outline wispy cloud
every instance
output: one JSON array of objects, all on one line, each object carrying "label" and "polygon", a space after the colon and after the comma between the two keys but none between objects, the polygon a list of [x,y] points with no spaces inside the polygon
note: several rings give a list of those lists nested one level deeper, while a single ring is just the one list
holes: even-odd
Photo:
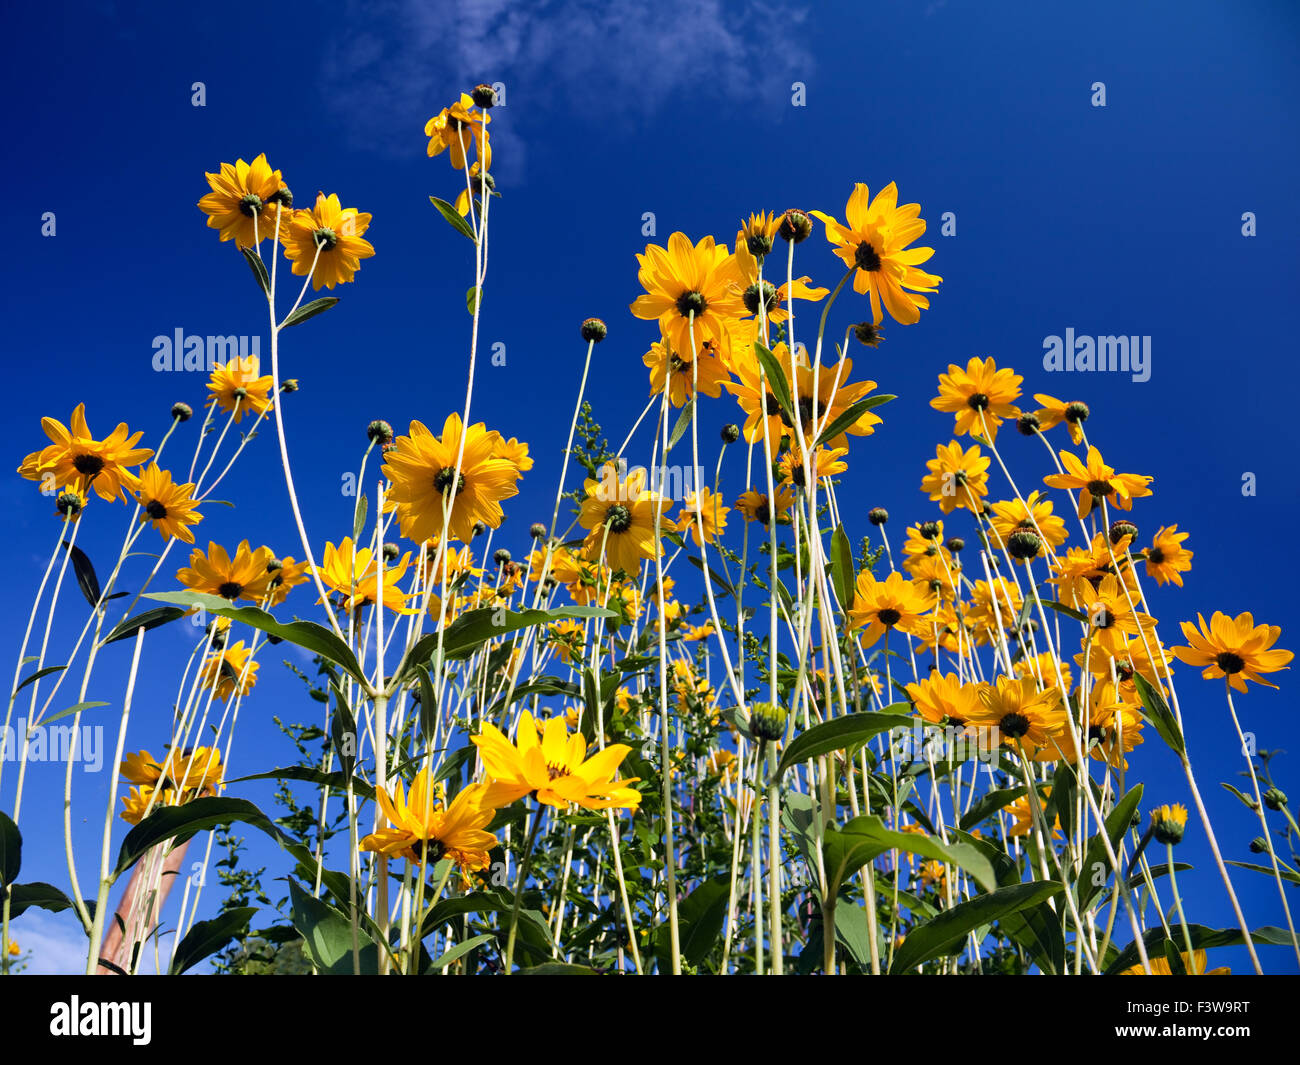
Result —
[{"label": "wispy cloud", "polygon": [[806,80],[812,72],[812,55],[800,41],[808,10],[756,0],[619,0],[562,0],[524,5],[514,0],[484,0],[454,8],[421,0],[351,3],[347,27],[324,57],[324,91],[355,146],[386,153],[408,154],[425,120],[457,90],[483,80],[506,83],[508,107],[513,99],[542,101],[549,109],[601,124],[647,117],[677,98],[690,107],[691,122],[706,123],[718,104],[768,106],[789,95],[792,80]]}]

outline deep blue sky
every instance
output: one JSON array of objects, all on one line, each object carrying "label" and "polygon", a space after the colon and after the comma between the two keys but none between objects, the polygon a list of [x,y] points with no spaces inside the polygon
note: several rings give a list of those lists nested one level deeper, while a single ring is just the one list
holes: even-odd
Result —
[{"label": "deep blue sky", "polygon": [[[898,182],[903,202],[920,201],[943,284],[918,327],[890,326],[878,351],[854,350],[856,370],[902,398],[883,411],[887,425],[851,452],[851,526],[864,533],[866,507],[887,505],[895,529],[931,514],[916,486],[952,421],[927,407],[946,364],[988,354],[1026,376],[1025,389],[1091,403],[1090,436],[1116,468],[1153,475],[1155,495],[1133,511],[1145,538],[1165,523],[1190,531],[1196,563],[1184,590],[1158,590],[1151,601],[1167,644],[1180,642],[1176,621],[1223,608],[1283,626],[1282,646],[1295,647],[1296,583],[1283,559],[1295,512],[1290,389],[1297,321],[1297,13],[1290,3],[1040,5],[960,2],[776,5],[671,0],[598,5],[564,0],[547,4],[260,4],[255,12],[159,4],[25,5],[8,13],[9,60],[0,74],[6,104],[3,227],[14,238],[4,272],[9,466],[42,444],[41,415],[66,418],[81,399],[97,434],[124,420],[156,444],[174,400],[202,403],[203,377],[151,370],[155,335],[265,333],[264,308],[232,244],[221,245],[195,206],[217,164],[265,151],[306,206],[319,188],[375,216],[368,236],[377,249],[330,315],[285,334],[284,373],[303,382],[286,409],[308,526],[319,545],[347,534],[351,504],[338,487],[356,465],[371,418],[439,423],[463,398],[471,249],[427,205],[461,188],[445,158],[426,159],[422,123],[476,80],[505,81],[508,105],[493,113],[496,181],[483,342],[506,344],[507,367],[480,369],[474,418],[530,442],[539,464],[507,511],[517,556],[530,522],[546,515],[583,355],[577,323],[594,314],[610,323],[589,388],[600,419],[618,441],[648,396],[642,357],[655,328],[631,318],[643,212],[655,211],[660,244],[675,230],[730,240],[749,211],[801,206],[841,216],[852,182]],[[1254,817],[1217,786],[1243,769],[1219,688],[1183,668],[1178,675],[1194,760],[1227,856],[1247,860]],[[299,557],[270,431],[242,457],[229,493],[238,509],[209,512],[198,537],[232,545],[247,536]],[[0,645],[14,649],[54,533],[50,504],[13,473],[0,481],[9,524],[11,606],[0,623]],[[235,771],[256,772],[291,758],[268,718],[310,719],[317,711],[269,654],[241,720]],[[1145,384],[1114,374],[1045,374],[1042,339],[1066,330],[1151,336],[1154,372]],[[62,769],[36,767],[27,797],[27,878],[66,883],[57,815]],[[128,749],[159,748],[177,654],[190,632],[152,636]],[[1292,742],[1288,673],[1281,693],[1254,689],[1238,708],[1264,748]],[[1180,854],[1200,867],[1184,880],[1198,922],[1231,923],[1196,824]],[[1152,801],[1189,801],[1174,759],[1152,735],[1133,761]],[[73,922],[38,914],[14,928],[53,967],[80,938]],[[106,778],[78,780],[83,882],[90,882]],[[1274,885],[1242,870],[1234,878],[1254,924],[1283,923]],[[114,551],[126,514],[97,503],[80,541],[95,559]],[[1047,471],[1041,446],[1008,433],[1002,448],[1025,489]],[[797,270],[832,286],[840,271],[820,232],[798,250]],[[125,644],[97,675],[107,699],[120,699]],[[701,409],[708,447],[735,409],[724,399]],[[833,334],[867,312],[850,294],[833,310]],[[1295,970],[1289,950],[1267,947],[1268,968]],[[1291,755],[1276,763],[1283,786],[1295,780]],[[940,215],[955,212],[956,236],[939,236]],[[44,211],[56,212],[57,237],[41,237]],[[1256,213],[1258,236],[1242,237],[1245,211]],[[83,621],[72,593],[64,599],[68,623]],[[806,84],[806,107],[791,106],[794,81]],[[1106,84],[1106,107],[1090,106],[1096,81]],[[191,106],[192,83],[202,81],[207,106]],[[1257,475],[1257,495],[1241,495],[1245,471]]]}]

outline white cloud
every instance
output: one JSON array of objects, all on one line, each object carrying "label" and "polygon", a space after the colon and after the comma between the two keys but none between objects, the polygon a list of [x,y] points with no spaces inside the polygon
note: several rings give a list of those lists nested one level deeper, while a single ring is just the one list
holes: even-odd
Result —
[{"label": "white cloud", "polygon": [[352,1],[345,17],[346,26],[324,58],[324,94],[344,122],[345,135],[358,146],[387,153],[410,154],[429,115],[478,81],[501,81],[507,85],[507,105],[526,106],[529,96],[543,96],[548,109],[574,111],[578,121],[596,126],[614,119],[646,117],[679,95],[690,109],[682,124],[704,132],[719,104],[767,107],[789,99],[791,81],[808,79],[814,66],[809,50],[799,41],[808,12],[802,8],[779,7],[761,0],[636,0],[561,0],[523,5],[509,0],[483,0],[457,7],[420,0]]}]

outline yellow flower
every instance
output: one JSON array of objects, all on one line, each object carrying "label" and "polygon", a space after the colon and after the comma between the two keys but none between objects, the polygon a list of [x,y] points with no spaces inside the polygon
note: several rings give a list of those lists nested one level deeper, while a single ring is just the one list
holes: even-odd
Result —
[{"label": "yellow flower", "polygon": [[933,249],[906,247],[925,232],[926,224],[920,217],[920,205],[915,203],[897,207],[897,186],[891,182],[871,200],[866,184],[857,183],[845,207],[847,226],[819,211],[809,212],[825,223],[828,238],[836,247],[835,253],[853,273],[853,289],[860,294],[869,293],[874,323],[878,325],[883,319],[881,304],[897,322],[904,324],[919,322],[920,310],[929,307],[928,297],[916,293],[933,292],[942,279],[917,269],[933,255]]},{"label": "yellow flower", "polygon": [[1090,411],[1087,405],[1081,401],[1063,402],[1045,394],[1035,394],[1033,398],[1044,406],[1035,412],[1040,431],[1044,432],[1063,422],[1067,424],[1072,443],[1076,446],[1083,444],[1083,424],[1089,416]]},{"label": "yellow flower", "polygon": [[722,505],[720,494],[714,493],[704,485],[698,491],[688,494],[681,511],[674,521],[680,531],[688,528],[697,546],[701,546],[701,541],[712,544],[725,529],[730,508]]},{"label": "yellow flower", "polygon": [[1132,510],[1132,499],[1153,495],[1148,486],[1153,478],[1144,475],[1128,474],[1116,474],[1113,468],[1105,464],[1098,448],[1089,446],[1086,467],[1074,454],[1063,450],[1059,454],[1066,473],[1046,475],[1043,482],[1050,487],[1079,490],[1078,515],[1082,519],[1103,499],[1124,510]]},{"label": "yellow flower", "polygon": [[[744,289],[743,298],[747,312],[758,316],[760,306],[759,269],[761,250],[765,245],[770,253],[773,238],[780,229],[781,217],[771,214],[750,215],[750,219],[736,235],[735,256],[741,272]],[[779,324],[787,320],[790,316],[784,305],[792,298],[814,302],[821,301],[829,292],[829,288],[809,288],[810,277],[806,275],[776,286],[767,278],[762,279],[763,314],[770,323]]]},{"label": "yellow flower", "polygon": [[234,602],[243,598],[259,604],[268,594],[271,575],[266,566],[273,558],[270,548],[263,547],[251,551],[248,540],[240,542],[233,560],[222,546],[210,541],[207,554],[196,548],[191,554],[189,566],[178,571],[177,578],[181,583],[196,591],[220,596]]},{"label": "yellow flower", "polygon": [[[283,603],[292,589],[306,582],[309,578],[310,564],[305,561],[298,564],[291,555],[281,560],[274,560],[270,565],[270,577],[268,583],[268,605],[274,606]],[[279,561],[279,567],[274,567],[274,561]]]},{"label": "yellow flower", "polygon": [[254,413],[260,415],[271,409],[270,392],[273,386],[273,377],[269,375],[259,376],[259,360],[256,356],[234,357],[225,364],[217,363],[206,386],[211,395],[207,401],[208,405],[217,404],[223,412],[233,413],[235,424],[240,423],[245,414]]},{"label": "yellow flower", "polygon": [[[765,526],[770,525],[772,520],[771,508],[767,494],[751,488],[736,499],[735,508],[749,521],[758,521]],[[777,514],[778,525],[787,516],[794,502],[794,496],[792,490],[784,484],[776,485]]]},{"label": "yellow flower", "polygon": [[21,947],[17,941],[11,939],[8,946],[8,952],[11,957],[18,957],[21,953]]},{"label": "yellow flower", "polygon": [[1256,626],[1251,612],[1244,612],[1234,618],[1216,610],[1208,626],[1202,614],[1198,614],[1199,630],[1189,622],[1181,622],[1181,629],[1191,646],[1173,648],[1174,654],[1182,661],[1202,670],[1204,679],[1226,678],[1233,689],[1245,693],[1247,680],[1275,688],[1279,687],[1260,676],[1286,668],[1294,656],[1291,651],[1272,648],[1281,633],[1280,627],[1261,624]]},{"label": "yellow flower", "polygon": [[[1014,670],[1017,675],[1032,677],[1045,686],[1056,684],[1056,661],[1051,653],[1043,652],[1035,656],[1026,657],[1014,663]],[[1060,665],[1061,677],[1064,685],[1063,690],[1067,692],[1073,687],[1071,670],[1068,664],[1062,661]]]},{"label": "yellow flower", "polygon": [[87,496],[91,487],[103,500],[125,499],[124,490],[135,491],[139,486],[139,478],[126,467],[141,465],[153,455],[153,450],[135,447],[144,433],[131,433],[125,423],[120,423],[108,437],[99,442],[93,438],[86,421],[84,403],[74,409],[68,428],[54,418],[42,418],[42,428],[52,443],[41,451],[27,456],[18,471],[26,479],[45,482],[48,475],[52,480],[51,488],[70,486],[82,497]]},{"label": "yellow flower", "polygon": [[1177,532],[1177,524],[1167,528],[1161,527],[1155,535],[1152,546],[1145,551],[1146,573],[1160,584],[1173,583],[1181,587],[1183,583],[1181,573],[1190,571],[1193,552],[1181,546],[1190,534]]},{"label": "yellow flower", "polygon": [[467,872],[489,867],[488,852],[499,844],[497,838],[485,829],[495,815],[493,805],[484,802],[486,787],[482,784],[474,784],[461,790],[449,806],[437,799],[430,769],[425,768],[414,778],[408,798],[401,780],[396,781],[391,795],[383,789],[376,789],[376,799],[390,825],[368,835],[360,842],[359,849],[389,856],[401,856],[412,862],[432,866],[445,857]]},{"label": "yellow flower", "polygon": [[729,380],[729,371],[717,354],[713,341],[705,341],[700,347],[698,357],[692,361],[689,355],[689,348],[675,349],[666,337],[660,341],[654,342],[641,360],[650,370],[651,395],[661,394],[668,380],[670,402],[676,408],[683,406],[687,399],[697,394],[718,398],[723,384]]},{"label": "yellow flower", "polygon": [[581,733],[569,735],[564,718],[553,718],[546,722],[540,737],[532,715],[526,710],[521,713],[517,731],[517,747],[494,725],[484,722],[480,735],[472,737],[491,783],[484,800],[495,807],[507,804],[533,792],[537,801],[563,809],[574,803],[587,809],[625,808],[634,809],[640,804],[640,793],[631,787],[639,778],[616,780],[614,774],[632,748],[623,744],[610,745],[587,758],[586,742]]},{"label": "yellow flower", "polygon": [[[999,676],[994,683],[980,686],[979,702],[969,722],[983,729],[995,730],[1004,745],[1014,748],[1018,745],[1056,752],[1059,737],[1068,728],[1059,690],[1054,686],[1041,689],[1032,677],[1018,678]],[[1058,744],[1063,747],[1070,742],[1067,737]]]},{"label": "yellow flower", "polygon": [[980,501],[987,493],[987,471],[991,459],[981,456],[980,445],[973,445],[964,452],[958,441],[954,440],[948,445],[937,445],[936,458],[926,463],[930,473],[921,481],[921,490],[928,493],[931,500],[939,503],[942,511],[947,515],[960,506],[977,513],[982,506]]},{"label": "yellow flower", "polygon": [[1045,493],[1033,490],[1026,501],[1015,499],[990,504],[989,520],[994,533],[993,540],[994,546],[1002,548],[1013,533],[1021,529],[1036,532],[1050,548],[1054,549],[1064,542],[1068,535],[1063,519],[1053,514],[1054,504]]},{"label": "yellow flower", "polygon": [[1020,412],[1013,402],[1021,395],[1019,386],[1023,379],[1009,368],[997,369],[993,358],[981,359],[977,357],[970,359],[965,370],[955,364],[950,364],[947,373],[939,375],[939,395],[930,401],[931,408],[956,415],[955,434],[979,433],[991,442],[995,441],[999,425],[1004,418],[1017,419]]},{"label": "yellow flower", "polygon": [[687,624],[682,626],[681,634],[684,641],[691,642],[697,642],[705,640],[716,632],[712,621],[708,621],[698,627]]},{"label": "yellow flower", "polygon": [[[1179,954],[1185,975],[1226,975],[1232,971],[1227,967],[1220,967],[1207,971],[1207,951],[1197,950],[1190,956],[1184,952]],[[1163,956],[1153,956],[1148,958],[1150,965],[1150,975],[1174,975],[1169,960]],[[1148,975],[1140,963],[1119,973],[1119,975]]]},{"label": "yellow flower", "polygon": [[734,255],[729,253],[725,245],[716,245],[712,236],[706,236],[695,245],[681,232],[671,234],[667,249],[654,244],[647,245],[645,253],[637,256],[640,266],[638,279],[646,292],[631,304],[632,315],[643,320],[658,320],[663,334],[676,352],[692,352],[710,340],[717,348],[728,344],[727,322],[743,317],[746,311],[741,296],[742,276]]},{"label": "yellow flower", "polygon": [[[1139,708],[1123,698],[1122,694],[1110,680],[1103,680],[1094,684],[1090,696],[1085,717],[1081,714],[1080,726],[1085,726],[1081,740],[1084,750],[1090,749],[1091,757],[1117,768],[1127,769],[1127,761],[1124,756],[1144,742],[1142,735],[1143,719]],[[1066,735],[1058,743],[1060,757],[1072,763],[1077,760],[1073,741]]]},{"label": "yellow flower", "polygon": [[578,517],[579,524],[588,531],[585,544],[586,556],[597,562],[603,545],[605,559],[612,568],[633,576],[639,572],[641,560],[653,558],[663,549],[655,537],[655,513],[659,514],[660,532],[676,532],[676,525],[666,514],[672,502],[645,488],[646,472],[637,468],[621,480],[618,467],[611,462],[602,468],[600,481],[587,478],[584,483],[585,494]]},{"label": "yellow flower", "polygon": [[255,686],[258,663],[249,661],[251,648],[245,648],[244,642],[240,641],[208,656],[202,670],[202,689],[215,689],[217,697],[226,702],[234,695],[244,696]]},{"label": "yellow flower", "polygon": [[892,571],[884,581],[879,581],[866,569],[856,579],[853,603],[847,612],[854,628],[865,628],[862,638],[863,646],[870,647],[892,628],[920,637],[928,627],[929,623],[923,615],[935,606],[934,594],[905,578],[899,573]]},{"label": "yellow flower", "polygon": [[1147,614],[1134,610],[1130,603],[1130,598],[1114,575],[1106,574],[1095,586],[1085,578],[1077,578],[1074,585],[1074,598],[1079,610],[1087,616],[1092,641],[1114,655],[1125,643],[1123,636],[1140,636],[1142,630],[1154,634],[1155,620]]},{"label": "yellow flower", "polygon": [[[1007,837],[1029,836],[1033,826],[1033,813],[1028,795],[1025,795],[1008,804],[1006,810],[1013,820],[1007,831]],[[1057,815],[1050,833],[1052,841],[1056,842],[1061,836],[1059,815]],[[1051,793],[1051,786],[1045,786],[1040,789],[1040,809]]]},{"label": "yellow flower", "polygon": [[1023,605],[1022,596],[1018,588],[1004,577],[998,575],[991,586],[988,581],[979,580],[972,587],[972,601],[967,613],[967,618],[981,641],[995,642],[999,629],[1013,629]]},{"label": "yellow flower", "polygon": [[202,521],[202,516],[195,512],[196,503],[191,496],[195,484],[175,485],[170,471],[161,471],[155,462],[141,472],[137,498],[143,510],[139,520],[150,522],[166,541],[175,537],[188,544],[194,544],[194,537],[188,527]]},{"label": "yellow flower", "polygon": [[[198,206],[208,217],[207,226],[219,230],[221,242],[234,239],[238,248],[249,248],[262,239],[274,238],[278,204],[284,202],[288,194],[279,170],[272,171],[263,152],[250,164],[238,158],[235,164],[222,163],[219,172],[204,174],[212,190],[199,201]],[[282,227],[287,218],[287,211],[281,221]]]},{"label": "yellow flower", "polygon": [[946,896],[948,883],[946,867],[943,862],[936,860],[926,860],[921,865],[919,873],[920,879],[923,886],[934,886],[940,896]]},{"label": "yellow flower", "polygon": [[429,119],[424,128],[425,135],[430,138],[426,154],[432,159],[447,149],[454,169],[463,170],[466,165],[466,150],[472,144],[486,168],[491,169],[491,149],[486,126],[492,119],[486,111],[475,112],[473,99],[467,94],[462,93],[459,100]]},{"label": "yellow flower", "polygon": [[[813,452],[809,463],[814,480],[818,482],[824,479],[846,471],[849,466],[841,458],[848,453],[847,447],[833,448],[817,447]],[[800,488],[805,488],[806,474],[802,457],[793,449],[783,455],[778,463],[782,484],[792,484]]]},{"label": "yellow flower", "polygon": [[396,565],[384,567],[382,591],[379,587],[379,565],[370,548],[356,550],[351,537],[346,537],[336,548],[332,542],[327,542],[321,565],[316,570],[323,583],[343,597],[343,609],[349,613],[367,605],[374,605],[381,597],[385,608],[400,614],[416,614],[418,610],[406,607],[408,597],[398,586],[405,575],[410,561],[410,552],[405,553]]},{"label": "yellow flower", "polygon": [[906,690],[916,710],[924,720],[936,724],[964,725],[975,713],[979,698],[979,685],[964,682],[955,674],[940,675],[936,670],[920,681],[906,686]]},{"label": "yellow flower", "polygon": [[549,626],[549,635],[548,642],[552,644],[563,661],[568,664],[581,661],[584,644],[584,626],[575,620],[566,619]]},{"label": "yellow flower", "polygon": [[506,441],[499,442],[491,457],[503,459],[511,463],[522,473],[531,470],[534,465],[534,461],[529,454],[529,445],[513,437]]},{"label": "yellow flower", "polygon": [[336,284],[352,282],[361,260],[374,255],[374,248],[364,237],[373,216],[352,208],[342,209],[338,195],[319,192],[314,208],[295,210],[287,225],[281,224],[281,240],[287,257],[292,263],[292,274],[299,276],[311,275],[313,289],[317,290],[323,285],[331,290]]},{"label": "yellow flower", "polygon": [[[464,430],[459,414],[453,412],[446,418],[440,439],[419,421],[411,422],[409,436],[398,437],[392,450],[388,452],[382,473],[392,482],[385,503],[385,512],[396,510],[402,536],[418,542],[441,536],[444,518],[444,506],[449,506],[448,536],[466,543],[472,538],[474,525],[479,522],[495,530],[505,517],[500,501],[517,495],[520,469],[512,460],[496,456],[503,444],[499,433],[487,430],[481,421]],[[456,461],[464,435],[464,450],[457,476]]]}]

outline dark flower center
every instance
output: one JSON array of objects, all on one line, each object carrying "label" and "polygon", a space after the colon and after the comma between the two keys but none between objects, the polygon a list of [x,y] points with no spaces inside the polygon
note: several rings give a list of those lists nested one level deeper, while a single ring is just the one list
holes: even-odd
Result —
[{"label": "dark flower center", "polygon": [[165,506],[160,502],[156,500],[151,500],[144,508],[146,512],[152,520],[157,521],[166,518],[168,512]]},{"label": "dark flower center", "polygon": [[220,596],[232,601],[238,598],[242,593],[244,589],[243,585],[237,582],[232,581],[228,581],[220,584],[217,590]]},{"label": "dark flower center", "polygon": [[773,394],[766,392],[765,405],[765,413],[769,416],[780,416],[784,419],[783,412],[780,404]]},{"label": "dark flower center", "polygon": [[417,860],[427,864],[433,864],[441,860],[445,852],[442,842],[436,839],[427,840],[416,840],[411,843],[411,850],[416,856]]},{"label": "dark flower center", "polygon": [[317,247],[324,251],[332,250],[338,243],[338,238],[332,228],[328,227],[322,227],[314,231],[314,239]]},{"label": "dark flower center", "polygon": [[632,521],[631,513],[627,507],[621,504],[615,504],[606,509],[605,523],[611,533],[622,533],[631,527]]},{"label": "dark flower center", "polygon": [[755,508],[755,516],[764,526],[769,525],[771,520],[771,511],[768,502],[765,500]]},{"label": "dark flower center", "polygon": [[689,291],[680,295],[675,303],[682,317],[690,317],[692,313],[697,319],[704,313],[708,305],[702,294],[697,291]]},{"label": "dark flower center", "polygon": [[967,403],[970,408],[974,410],[981,411],[988,409],[990,401],[986,394],[977,392],[968,397]]},{"label": "dark flower center", "polygon": [[878,620],[883,624],[891,627],[897,624],[902,616],[901,612],[893,608],[885,608],[878,612]]},{"label": "dark flower center", "polygon": [[251,193],[247,193],[241,199],[239,205],[239,209],[241,213],[250,218],[258,215],[263,206],[263,202],[260,197]]},{"label": "dark flower center", "polygon": [[870,243],[864,241],[859,244],[855,251],[855,262],[858,267],[864,270],[873,272],[881,269],[881,261],[879,255]]},{"label": "dark flower center", "polygon": [[105,462],[101,456],[94,454],[77,455],[73,462],[74,468],[81,474],[91,476],[97,475],[104,468]]},{"label": "dark flower center", "polygon": [[1102,499],[1110,495],[1113,490],[1109,481],[1103,480],[1094,480],[1087,483],[1087,489],[1092,496],[1096,499]]},{"label": "dark flower center", "polygon": [[1225,674],[1233,674],[1241,672],[1244,668],[1245,664],[1243,658],[1236,653],[1225,651],[1216,656],[1216,663]]},{"label": "dark flower center", "polygon": [[1109,628],[1115,621],[1115,617],[1109,610],[1104,607],[1100,607],[1095,612],[1093,621],[1096,628],[1101,629]]},{"label": "dark flower center", "polygon": [[1158,547],[1153,547],[1148,550],[1147,559],[1150,563],[1157,564],[1161,564],[1166,560],[1163,551]]},{"label": "dark flower center", "polygon": [[[758,314],[760,301],[759,296],[759,286],[756,282],[747,288],[742,297],[746,309],[752,314]],[[770,282],[762,281],[763,302],[766,312],[769,313],[778,306],[777,290]]]},{"label": "dark flower center", "polygon": [[819,399],[811,396],[800,396],[798,402],[799,411],[802,424],[815,424],[816,419],[820,418],[822,411]]},{"label": "dark flower center", "polygon": [[1023,737],[1029,732],[1030,722],[1026,716],[1016,712],[1012,712],[1003,716],[999,723],[1000,730],[1009,738],[1016,739]]},{"label": "dark flower center", "polygon": [[445,493],[454,483],[453,496],[465,489],[465,476],[457,473],[454,467],[443,467],[434,478],[434,486],[439,493]]},{"label": "dark flower center", "polygon": [[1076,401],[1068,404],[1065,409],[1065,414],[1066,420],[1072,424],[1077,424],[1087,420],[1089,416],[1090,411],[1087,405],[1081,402]]},{"label": "dark flower center", "polygon": [[558,778],[570,776],[569,770],[566,766],[555,764],[547,764],[548,779],[552,781]]}]

